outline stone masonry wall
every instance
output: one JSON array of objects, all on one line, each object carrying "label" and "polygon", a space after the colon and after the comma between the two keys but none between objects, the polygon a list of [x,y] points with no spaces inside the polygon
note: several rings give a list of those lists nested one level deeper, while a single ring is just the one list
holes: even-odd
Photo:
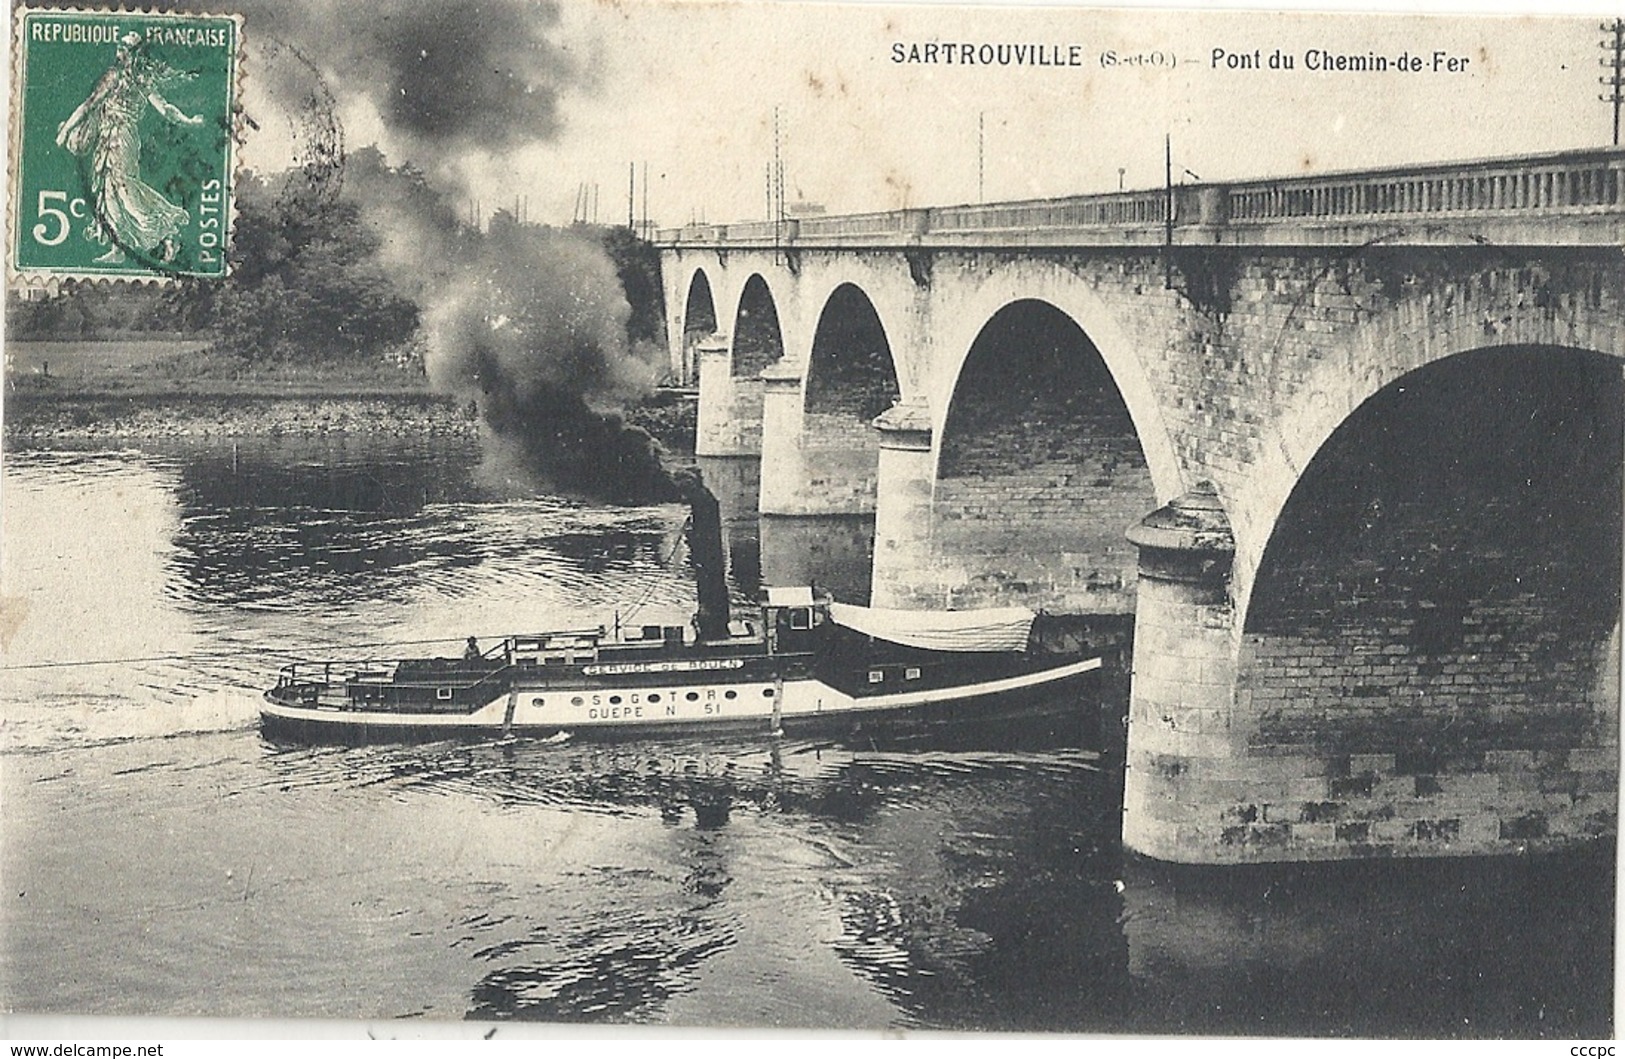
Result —
[{"label": "stone masonry wall", "polygon": [[1251,755],[1298,761],[1321,778],[1295,796],[1233,807],[1233,841],[1443,852],[1513,848],[1612,831],[1617,774],[1617,691],[1621,521],[1619,452],[1625,392],[1615,364],[1541,349],[1475,353],[1416,373],[1402,391],[1379,394],[1330,441],[1295,492],[1262,565],[1240,651],[1237,716]]},{"label": "stone masonry wall", "polygon": [[956,607],[1017,603],[1071,614],[1132,613],[1136,552],[1122,534],[1157,503],[1133,424],[1103,363],[1072,325],[1061,327],[1033,312],[1035,319],[989,329],[964,369],[944,435],[933,505],[932,578]]},{"label": "stone masonry wall", "polygon": [[708,354],[701,358],[699,411],[696,432],[696,454],[704,456],[759,456],[761,451],[761,441],[764,385],[760,379],[734,377],[728,371],[727,355]]},{"label": "stone masonry wall", "polygon": [[803,458],[807,491],[818,498],[820,510],[833,513],[854,514],[868,513],[874,510],[879,453],[879,435],[868,422],[843,414],[821,414],[809,412],[805,417]]}]

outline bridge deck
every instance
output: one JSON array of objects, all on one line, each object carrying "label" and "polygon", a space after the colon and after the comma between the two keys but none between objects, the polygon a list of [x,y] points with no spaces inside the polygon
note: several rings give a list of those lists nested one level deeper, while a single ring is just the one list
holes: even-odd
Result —
[{"label": "bridge deck", "polygon": [[1243,182],[1180,185],[1170,188],[1033,200],[661,229],[653,241],[662,248],[946,248],[1207,245],[1363,245],[1375,242],[1400,245],[1625,245],[1625,148],[1602,149]]}]

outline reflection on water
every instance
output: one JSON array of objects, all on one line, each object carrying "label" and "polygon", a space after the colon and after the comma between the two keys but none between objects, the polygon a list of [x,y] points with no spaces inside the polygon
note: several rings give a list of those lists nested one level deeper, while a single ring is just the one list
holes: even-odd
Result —
[{"label": "reflection on water", "polygon": [[[5,466],[3,574],[6,594],[19,601],[24,619],[7,646],[8,746],[71,745],[112,738],[249,726],[257,718],[257,697],[281,661],[367,645],[480,636],[616,619],[682,623],[693,610],[693,589],[683,561],[681,508],[588,508],[555,499],[494,499],[484,495],[471,477],[479,456],[475,442],[443,441],[435,447],[390,440],[267,439],[244,445],[155,445],[123,452],[8,452]],[[144,659],[119,668],[38,668],[76,660]]]},{"label": "reflection on water", "polygon": [[[378,1016],[837,1028],[914,1027],[1148,1033],[1601,1036],[1611,1032],[1612,850],[1530,861],[1342,865],[1221,872],[1175,871],[1125,857],[1117,841],[1122,785],[1086,718],[1073,729],[924,735],[888,742],[733,741],[324,747],[265,742],[254,728],[256,697],[282,655],[330,645],[495,633],[643,603],[650,620],[684,620],[692,607],[677,508],[611,509],[481,494],[472,446],[293,442],[246,446],[7,454],[3,591],[29,608],[6,651],[6,666],[103,657],[152,657],[114,667],[7,669],[3,678],[5,843],[0,845],[0,1003],[11,1010],[116,1014]],[[748,519],[754,467],[720,462],[737,597],[787,570],[836,588],[866,542],[861,524],[843,534]]]},{"label": "reflection on water", "polygon": [[1288,866],[1213,874],[1130,864],[1123,922],[1132,980],[1146,987],[1176,983],[1147,1015],[1166,1025],[1200,1026],[1225,1033],[1343,1034],[1353,1036],[1561,1037],[1558,1026],[1611,1036],[1614,854],[1612,847],[1524,862],[1513,858]]},{"label": "reflection on water", "polygon": [[766,583],[776,585],[814,585],[831,593],[836,600],[863,605],[870,604],[874,527],[873,514],[865,516],[760,517],[762,576]]},{"label": "reflection on water", "polygon": [[760,461],[753,458],[704,457],[695,459],[708,487],[716,494],[723,519],[730,577],[740,599],[755,601],[762,586],[815,585],[832,593],[840,601],[867,605],[870,599],[874,526],[874,515],[830,516],[758,516],[757,507],[760,485]]},{"label": "reflection on water", "polygon": [[701,457],[695,460],[706,485],[717,498],[723,526],[729,580],[736,601],[750,603],[759,599],[764,582],[761,553],[761,542],[756,511],[759,492],[760,460],[740,458]]}]

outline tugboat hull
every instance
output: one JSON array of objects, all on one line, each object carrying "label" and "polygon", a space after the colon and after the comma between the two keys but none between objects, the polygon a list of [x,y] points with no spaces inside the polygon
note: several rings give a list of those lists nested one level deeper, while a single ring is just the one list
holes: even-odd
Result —
[{"label": "tugboat hull", "polygon": [[267,692],[262,712],[263,730],[269,737],[328,742],[361,742],[521,736],[532,738],[622,739],[780,732],[796,735],[838,735],[881,727],[983,724],[1077,712],[1100,659],[1005,667],[981,677],[946,684],[938,674],[933,686],[909,686],[909,681],[932,680],[920,667],[894,667],[865,674],[878,685],[852,694],[812,675],[777,680],[762,672],[757,679],[678,682],[616,686],[513,685],[484,702],[438,708],[432,699],[407,708],[370,709],[352,696],[337,694],[354,686],[287,682]]}]

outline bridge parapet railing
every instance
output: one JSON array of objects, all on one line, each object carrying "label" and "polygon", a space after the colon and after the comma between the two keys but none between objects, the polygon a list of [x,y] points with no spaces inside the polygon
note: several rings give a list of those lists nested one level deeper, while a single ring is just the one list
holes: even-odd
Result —
[{"label": "bridge parapet railing", "polygon": [[1264,181],[1228,185],[1227,222],[1246,222],[1314,218],[1352,218],[1404,214],[1460,214],[1486,212],[1569,213],[1625,207],[1625,157],[1613,151],[1540,159],[1430,167],[1412,172],[1396,171],[1341,174],[1322,178]]},{"label": "bridge parapet railing", "polygon": [[918,229],[921,216],[929,211],[917,210],[902,210],[860,214],[812,217],[801,219],[800,234],[805,238],[835,238],[859,236],[904,236]]},{"label": "bridge parapet railing", "polygon": [[726,243],[745,245],[770,245],[794,241],[798,222],[793,219],[780,222],[767,221],[737,222],[725,224],[691,224],[681,228],[656,230],[653,241],[661,245],[716,245]]},{"label": "bridge parapet railing", "polygon": [[933,235],[995,230],[1090,228],[1095,227],[1128,227],[1165,223],[1167,216],[1168,195],[1160,190],[990,204],[964,205],[929,209],[928,229]]},{"label": "bridge parapet railing", "polygon": [[684,244],[709,245],[721,242],[721,234],[726,226],[719,225],[708,225],[692,223],[678,228],[656,229],[653,242],[663,245],[677,245]]},{"label": "bridge parapet railing", "polygon": [[778,221],[762,221],[731,223],[725,226],[725,237],[730,241],[756,243],[793,240],[795,236],[795,220]]}]

